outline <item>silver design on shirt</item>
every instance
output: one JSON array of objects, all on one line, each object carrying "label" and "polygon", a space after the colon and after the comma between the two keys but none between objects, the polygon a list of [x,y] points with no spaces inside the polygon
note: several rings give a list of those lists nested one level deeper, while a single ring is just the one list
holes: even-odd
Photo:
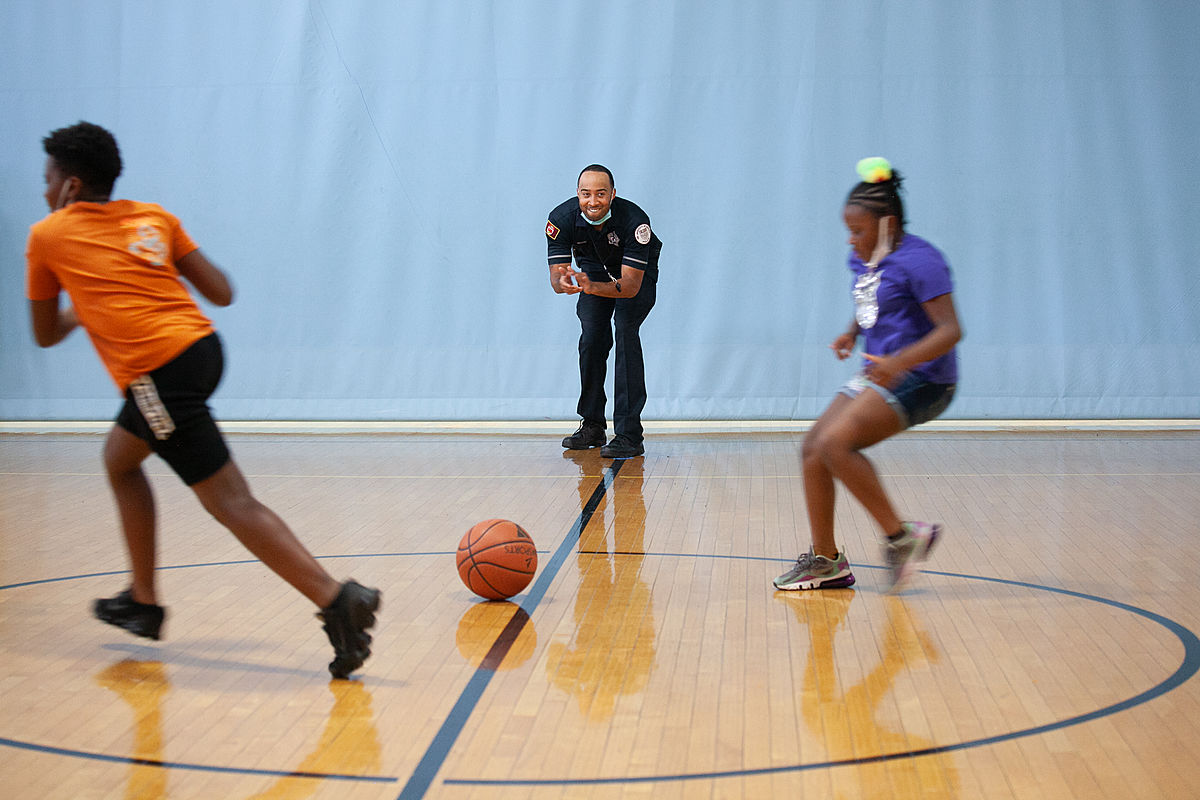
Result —
[{"label": "silver design on shirt", "polygon": [[891,252],[891,238],[888,232],[887,222],[888,216],[879,218],[879,229],[876,246],[869,261],[865,265],[867,270],[859,275],[855,282],[852,294],[855,305],[855,319],[860,329],[864,330],[872,328],[877,322],[879,309],[877,295],[884,271],[878,268],[881,260]]},{"label": "silver design on shirt", "polygon": [[878,310],[877,293],[884,271],[871,268],[858,276],[853,289],[853,297],[855,304],[855,318],[860,329],[866,330],[872,328],[878,320]]}]

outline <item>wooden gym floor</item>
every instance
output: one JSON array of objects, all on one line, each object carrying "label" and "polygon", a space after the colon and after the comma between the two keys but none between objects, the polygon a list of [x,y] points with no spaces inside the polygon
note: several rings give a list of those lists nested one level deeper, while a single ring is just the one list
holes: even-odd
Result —
[{"label": "wooden gym floor", "polygon": [[[330,648],[306,601],[249,556],[156,459],[147,463],[159,499],[161,591],[170,614],[161,643],[138,639],[90,618],[89,602],[124,587],[126,565],[94,435],[0,435],[0,794],[7,798],[674,798],[1189,798],[1200,791],[1200,431],[1090,434],[910,432],[869,451],[904,515],[943,521],[946,537],[906,592],[886,595],[877,535],[861,508],[843,494],[838,505],[838,536],[859,580],[853,589],[785,594],[770,583],[809,542],[797,459],[802,433],[650,436],[647,457],[614,464],[594,452],[563,454],[556,435],[232,435],[232,450],[259,497],[283,517],[331,571],[384,590],[374,655],[352,681],[329,681]],[[539,546],[536,581],[512,602],[479,602],[459,583],[452,552],[469,525],[492,516],[520,521]]]}]

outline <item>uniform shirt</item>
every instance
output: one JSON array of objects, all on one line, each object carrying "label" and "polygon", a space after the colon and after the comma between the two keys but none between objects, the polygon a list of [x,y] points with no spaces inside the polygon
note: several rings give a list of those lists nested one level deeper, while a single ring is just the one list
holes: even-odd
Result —
[{"label": "uniform shirt", "polygon": [[623,264],[656,275],[662,243],[652,231],[648,215],[632,201],[616,196],[611,205],[611,216],[598,230],[584,219],[576,196],[557,206],[550,214],[545,231],[547,239],[549,266],[569,265],[573,256],[579,270],[585,272],[592,281],[605,282],[619,278]]},{"label": "uniform shirt", "polygon": [[[877,268],[882,274],[876,298],[879,306],[877,323],[864,331],[864,352],[879,356],[893,354],[926,335],[934,327],[920,304],[952,291],[952,281],[949,267],[940,251],[924,239],[906,232],[897,248],[882,259]],[[957,361],[955,349],[951,349],[948,353],[914,367],[911,371],[934,383],[957,383]],[[847,263],[855,280],[868,269],[852,250]]]},{"label": "uniform shirt", "polygon": [[174,216],[155,204],[120,200],[103,203],[76,202],[54,212],[32,226],[27,245],[26,289],[29,300],[52,300],[66,290],[81,326],[86,330],[100,358],[122,392],[135,379],[162,366],[215,329],[183,284],[174,262],[198,248]]}]

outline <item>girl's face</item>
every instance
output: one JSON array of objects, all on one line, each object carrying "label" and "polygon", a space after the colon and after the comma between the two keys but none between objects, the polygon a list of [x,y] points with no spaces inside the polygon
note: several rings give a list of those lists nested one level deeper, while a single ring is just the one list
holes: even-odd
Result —
[{"label": "girl's face", "polygon": [[879,236],[879,217],[873,214],[857,204],[849,204],[844,207],[843,216],[844,222],[849,232],[849,244],[861,261],[866,262],[870,259],[877,245]]}]

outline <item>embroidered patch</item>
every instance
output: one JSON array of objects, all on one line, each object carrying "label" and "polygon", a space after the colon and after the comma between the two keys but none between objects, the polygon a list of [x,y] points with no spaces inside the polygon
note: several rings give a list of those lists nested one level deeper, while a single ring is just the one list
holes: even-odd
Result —
[{"label": "embroidered patch", "polygon": [[649,224],[641,224],[635,231],[635,239],[639,244],[646,245],[651,241],[652,232]]},{"label": "embroidered patch", "polygon": [[551,222],[547,221],[545,230],[546,234],[551,240],[555,240],[559,233],[559,229]]},{"label": "embroidered patch", "polygon": [[609,244],[613,246],[619,246],[620,242],[620,239],[618,235],[615,231],[609,231],[607,239]]}]

